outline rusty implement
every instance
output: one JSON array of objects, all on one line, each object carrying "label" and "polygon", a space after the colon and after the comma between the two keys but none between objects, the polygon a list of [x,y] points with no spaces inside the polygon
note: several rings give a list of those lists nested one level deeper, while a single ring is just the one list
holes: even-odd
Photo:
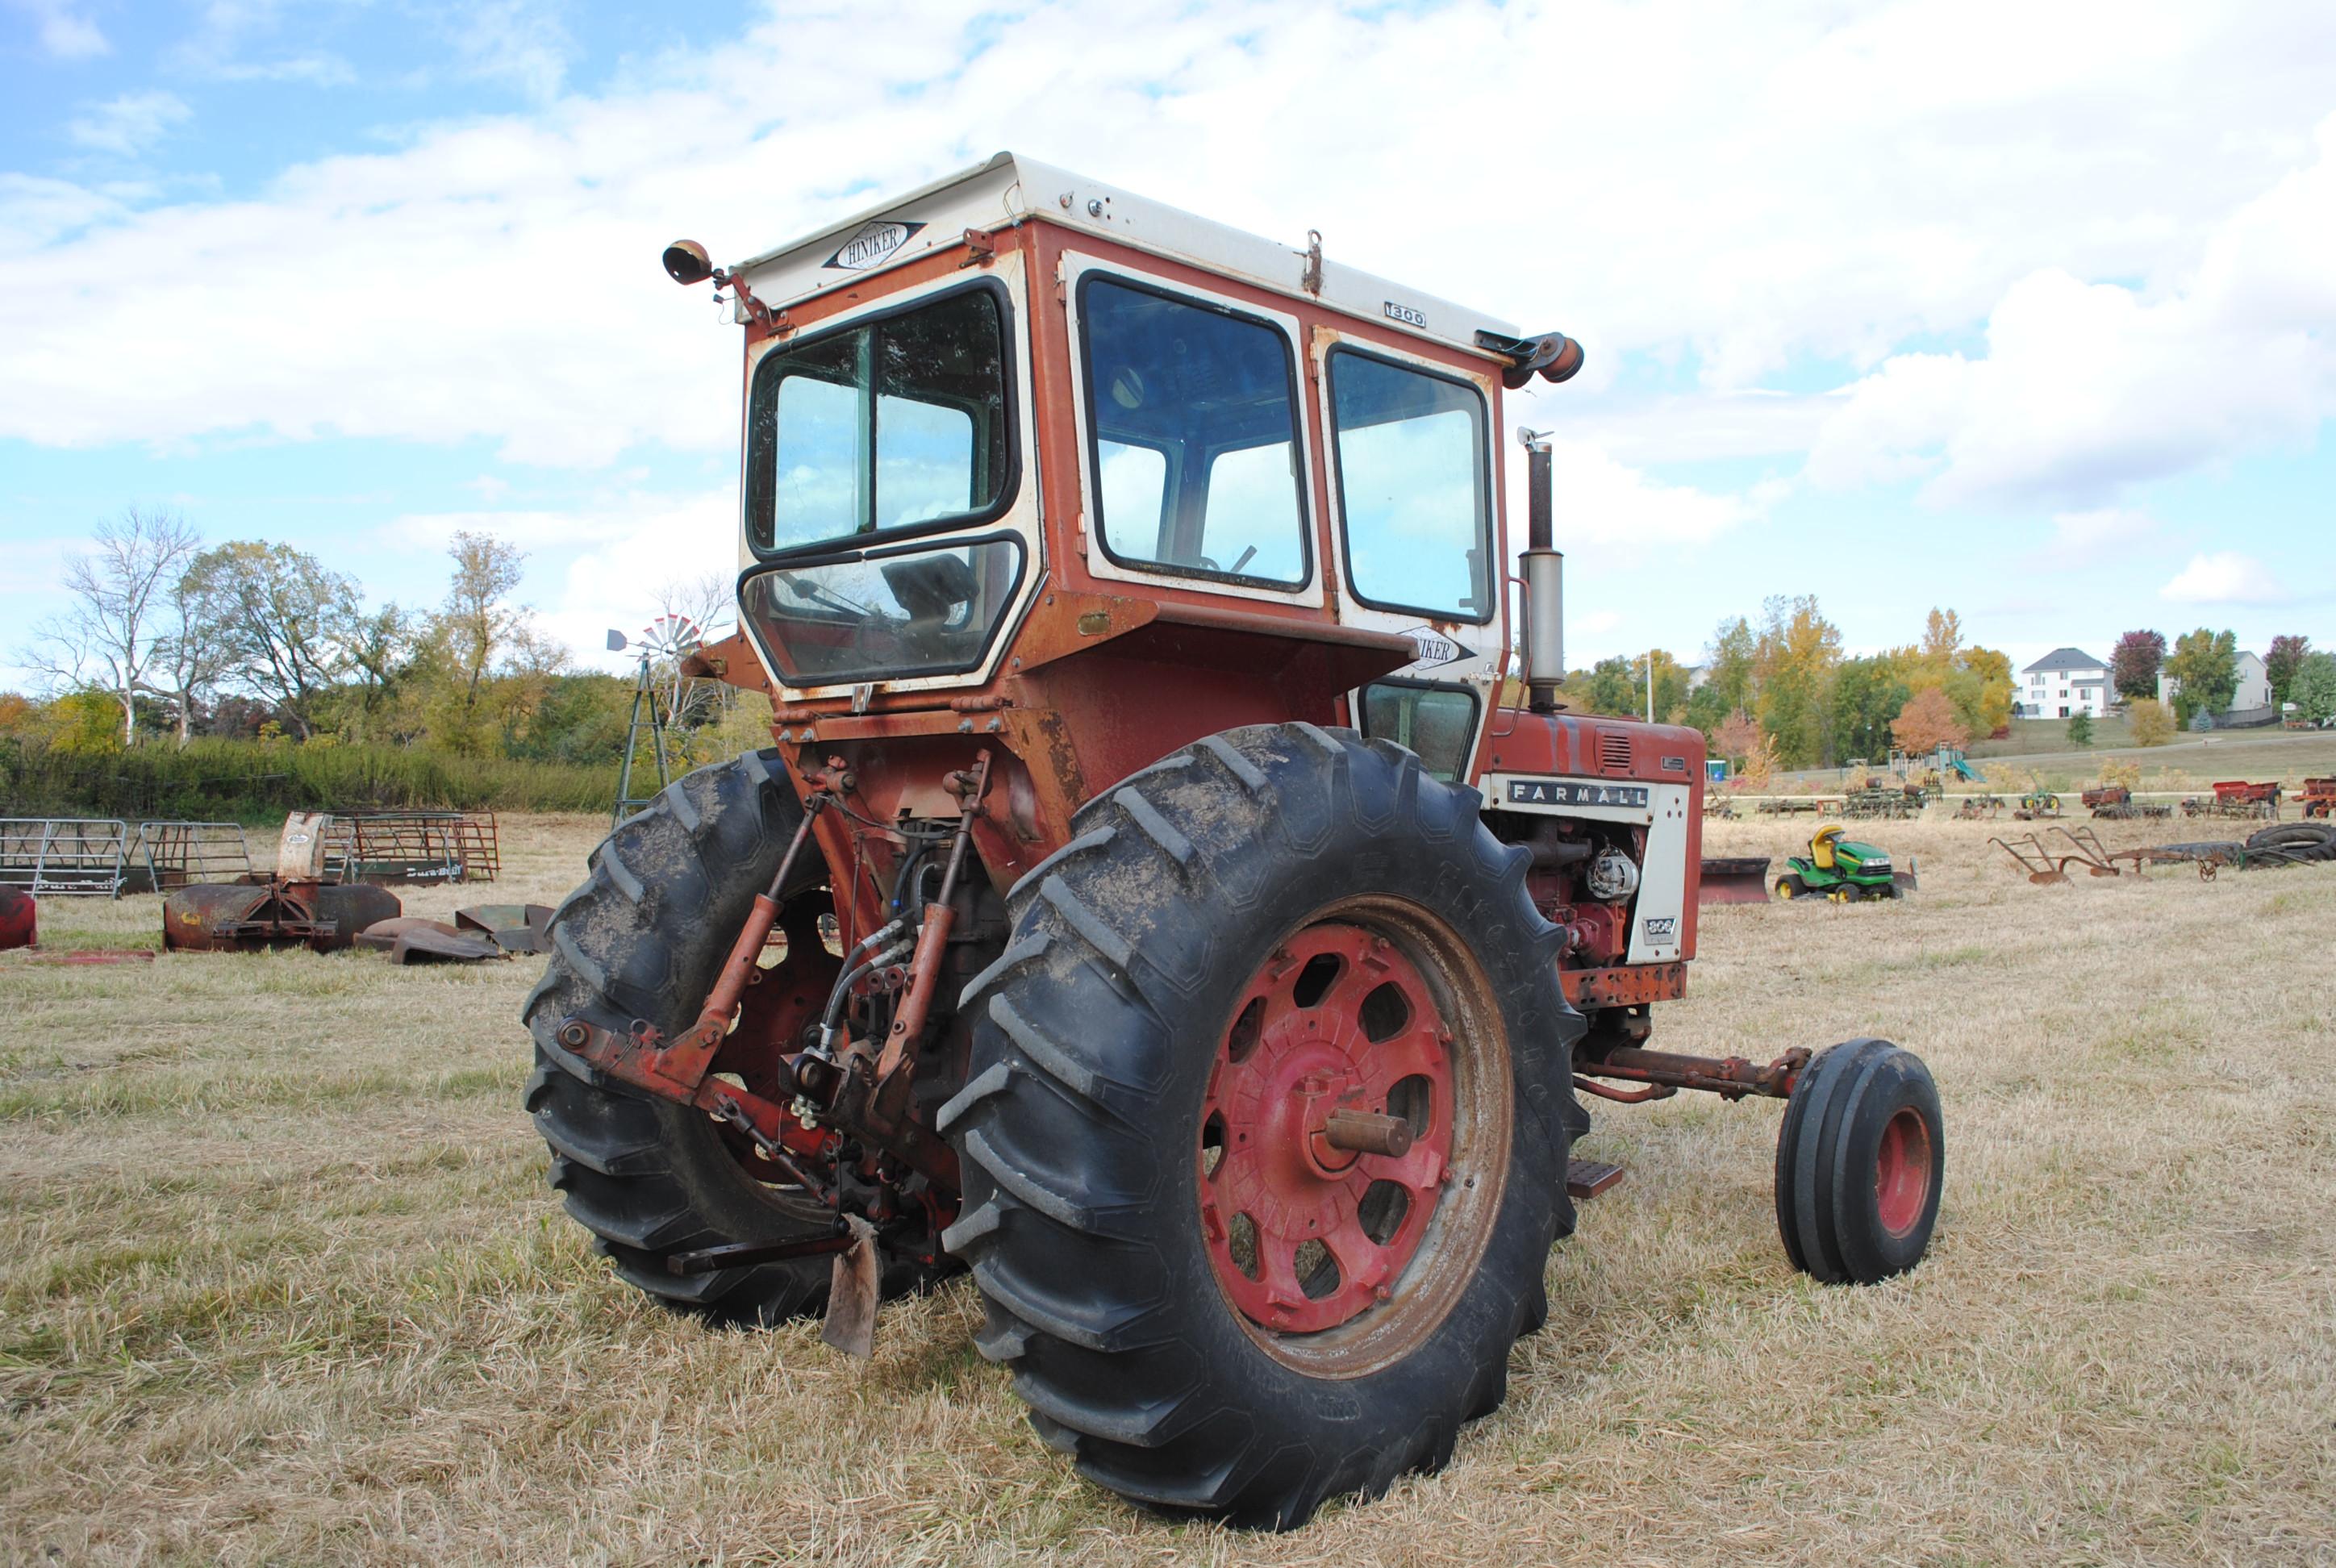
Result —
[{"label": "rusty implement", "polygon": [[549,926],[553,911],[550,906],[531,903],[481,905],[456,910],[453,921],[458,931],[484,935],[506,953],[550,953]]},{"label": "rusty implement", "polygon": [[489,938],[475,933],[426,929],[408,932],[396,939],[388,951],[392,962],[402,965],[457,962],[471,963],[499,960],[511,956]]},{"label": "rusty implement", "polygon": [[1768,878],[1771,860],[1765,856],[1702,858],[1697,898],[1699,904],[1767,903],[1770,898]]},{"label": "rusty implement", "polygon": [[34,947],[37,941],[37,908],[34,895],[15,888],[0,887],[0,950]]},{"label": "rusty implement", "polygon": [[163,902],[163,946],[170,950],[202,951],[255,950],[303,944],[321,952],[351,947],[358,932],[402,912],[396,896],[369,884],[336,885],[272,876],[259,881],[192,885],[170,892]]},{"label": "rusty implement", "polygon": [[831,1290],[821,1338],[826,1344],[848,1356],[864,1359],[871,1356],[878,1300],[880,1271],[874,1228],[859,1215],[845,1215],[852,1237],[846,1249],[835,1255],[832,1267]]},{"label": "rusty implement", "polygon": [[2033,885],[2046,885],[2068,881],[2064,866],[2047,851],[2033,833],[2008,841],[1998,836],[1989,841],[2004,851],[2011,858]]}]

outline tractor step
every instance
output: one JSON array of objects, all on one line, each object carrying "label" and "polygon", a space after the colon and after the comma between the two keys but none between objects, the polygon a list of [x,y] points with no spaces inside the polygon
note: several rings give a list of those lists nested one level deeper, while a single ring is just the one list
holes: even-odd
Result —
[{"label": "tractor step", "polygon": [[1619,1183],[1624,1174],[1624,1167],[1618,1164],[1573,1158],[1569,1164],[1567,1191],[1575,1200],[1587,1200],[1597,1196]]}]

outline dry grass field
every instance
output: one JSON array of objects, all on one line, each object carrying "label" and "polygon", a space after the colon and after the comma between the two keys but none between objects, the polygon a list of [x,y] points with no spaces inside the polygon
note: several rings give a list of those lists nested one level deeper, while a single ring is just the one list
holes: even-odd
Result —
[{"label": "dry grass field", "polygon": [[[886,1312],[872,1363],[834,1358],[807,1325],[764,1336],[710,1331],[665,1317],[611,1279],[543,1183],[545,1156],[518,1104],[528,1062],[515,1013],[537,965],[397,970],[375,955],[171,956],[148,968],[34,968],[0,954],[0,1556],[17,1561],[1128,1563],[2310,1562],[2336,1556],[2336,867],[2030,887],[1985,842],[2000,826],[1941,822],[1860,827],[1922,869],[1921,895],[1898,906],[1779,905],[1707,911],[1691,998],[1663,1010],[1657,1044],[1759,1057],[1870,1032],[1919,1049],[1935,1070],[1948,1116],[1948,1183],[1934,1254],[1913,1275],[1876,1289],[1817,1289],[1788,1271],[1768,1205],[1776,1104],[1602,1106],[1585,1153],[1631,1167],[1551,1259],[1552,1323],[1514,1353],[1508,1405],[1465,1432],[1453,1467],[1282,1538],[1157,1522],[1084,1485],[1030,1434],[1005,1380],[969,1345],[980,1312],[968,1281]],[[486,897],[555,899],[574,879],[599,824],[581,818],[506,823],[508,876]],[[156,900],[47,904],[48,945],[156,940]],[[1784,852],[1806,822],[1715,823],[1713,852]],[[2180,823],[2102,825],[2112,845],[2203,834]],[[408,898],[417,913],[467,901],[442,890]]]}]

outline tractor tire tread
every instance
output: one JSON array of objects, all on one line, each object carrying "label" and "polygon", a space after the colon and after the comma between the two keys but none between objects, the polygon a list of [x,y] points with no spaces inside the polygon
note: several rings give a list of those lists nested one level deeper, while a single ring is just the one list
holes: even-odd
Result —
[{"label": "tractor tire tread", "polygon": [[[1321,726],[1259,726],[1205,738],[1095,797],[1075,819],[1080,837],[1017,885],[1013,943],[964,993],[978,1001],[970,1081],[943,1113],[964,1166],[966,1216],[949,1239],[971,1265],[990,1317],[977,1344],[988,1359],[1010,1363],[1035,1430],[1098,1483],[1149,1506],[1219,1514],[1237,1524],[1293,1528],[1335,1495],[1382,1492],[1405,1472],[1448,1461],[1461,1425],[1501,1403],[1513,1339],[1546,1318],[1546,1253],[1573,1221],[1562,1173],[1575,1120],[1568,1053],[1582,1025],[1554,983],[1561,933],[1535,912],[1523,880],[1528,857],[1483,831],[1476,792],[1429,781],[1408,751]],[[1490,1251],[1470,1292],[1489,1291],[1476,1310],[1444,1320],[1432,1394],[1381,1440],[1341,1451],[1343,1438],[1311,1427],[1203,1357],[1177,1312],[1179,1281],[1156,1215],[1175,1203],[1177,1152],[1162,1148],[1157,1096],[1176,1068],[1177,1030],[1202,977],[1227,962],[1216,914],[1268,920],[1275,899],[1304,898],[1271,880],[1333,840],[1369,842],[1383,833],[1458,844],[1437,854],[1490,923],[1503,998],[1517,1071],[1515,1137],[1528,1160],[1501,1211],[1502,1275]],[[1257,1431],[1287,1420],[1299,1430]]]}]

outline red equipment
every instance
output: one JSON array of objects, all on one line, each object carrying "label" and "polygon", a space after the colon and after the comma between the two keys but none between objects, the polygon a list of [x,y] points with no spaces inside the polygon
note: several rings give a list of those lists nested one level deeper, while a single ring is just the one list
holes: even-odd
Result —
[{"label": "red equipment", "polygon": [[34,896],[16,888],[0,887],[0,950],[32,947],[37,945],[37,909]]},{"label": "red equipment", "polygon": [[[1460,1423],[1497,1405],[1514,1339],[1542,1320],[1546,1251],[1615,1172],[1571,1159],[1588,1118],[1574,1097],[1790,1096],[1775,1180],[1788,1257],[1824,1281],[1871,1281],[1912,1266],[1927,1245],[1941,1191],[1939,1105],[1919,1060],[1876,1040],[1763,1063],[1650,1050],[1650,1004],[1683,995],[1697,934],[1705,746],[1698,732],[1567,712],[1550,443],[1525,432],[1530,507],[1518,625],[1507,589],[1503,393],[1580,368],[1578,344],[1539,335],[1046,167],[1007,156],[733,268],[681,241],[664,258],[678,282],[713,282],[745,333],[743,630],[690,657],[687,669],[772,696],[775,747],[683,777],[611,833],[549,929],[554,956],[526,1008],[539,1056],[528,1096],[560,1190],[627,1280],[680,1310],[761,1323],[828,1305],[831,1342],[865,1348],[873,1298],[968,1264],[989,1310],[981,1350],[1010,1367],[1040,1435],[1124,1496],[1265,1525],[1301,1524],[1322,1500],[1442,1463]],[[1504,706],[1512,638],[1526,650],[1523,706]]]}]

